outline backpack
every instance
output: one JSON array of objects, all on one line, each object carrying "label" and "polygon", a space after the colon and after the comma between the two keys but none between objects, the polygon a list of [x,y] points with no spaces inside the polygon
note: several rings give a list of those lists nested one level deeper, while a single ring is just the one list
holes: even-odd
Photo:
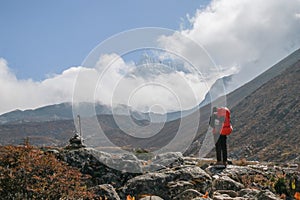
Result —
[{"label": "backpack", "polygon": [[231,134],[233,129],[230,121],[230,110],[226,107],[222,107],[217,109],[217,116],[218,118],[222,118],[224,119],[222,127],[220,131],[220,134],[223,135],[229,135]]}]

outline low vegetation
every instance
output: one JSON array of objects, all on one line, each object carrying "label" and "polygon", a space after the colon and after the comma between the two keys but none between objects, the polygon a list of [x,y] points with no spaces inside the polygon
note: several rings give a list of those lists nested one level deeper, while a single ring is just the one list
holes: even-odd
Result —
[{"label": "low vegetation", "polygon": [[59,160],[52,154],[44,152],[39,149],[27,144],[24,146],[10,146],[0,147],[0,197],[8,199],[92,199],[93,195],[87,188],[84,183],[88,177],[84,176],[76,169],[69,166],[65,163]]}]

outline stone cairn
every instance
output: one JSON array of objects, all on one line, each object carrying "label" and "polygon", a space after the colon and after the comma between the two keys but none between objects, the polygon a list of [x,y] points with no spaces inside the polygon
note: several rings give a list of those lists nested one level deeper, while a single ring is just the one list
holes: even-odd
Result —
[{"label": "stone cairn", "polygon": [[69,143],[66,147],[66,149],[77,149],[86,147],[86,145],[84,145],[83,140],[83,139],[76,131],[74,135],[74,136],[69,139]]}]

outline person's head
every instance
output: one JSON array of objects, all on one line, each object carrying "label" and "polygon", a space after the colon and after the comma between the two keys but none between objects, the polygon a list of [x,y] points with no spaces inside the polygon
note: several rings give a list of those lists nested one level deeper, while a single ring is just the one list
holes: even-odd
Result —
[{"label": "person's head", "polygon": [[213,113],[216,112],[217,112],[217,107],[214,106],[213,109]]}]

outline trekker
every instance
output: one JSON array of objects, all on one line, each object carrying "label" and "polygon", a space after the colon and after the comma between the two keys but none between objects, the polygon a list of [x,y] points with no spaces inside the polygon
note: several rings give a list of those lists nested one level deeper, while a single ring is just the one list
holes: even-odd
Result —
[{"label": "trekker", "polygon": [[213,107],[213,111],[211,116],[210,119],[209,125],[213,128],[213,134],[218,134],[217,137],[217,141],[215,144],[217,161],[216,166],[220,166],[221,165],[225,167],[227,166],[227,143],[226,145],[227,136],[228,134],[229,136],[232,131],[232,127],[230,123],[230,111],[227,107],[223,107],[217,108],[218,107]]}]

